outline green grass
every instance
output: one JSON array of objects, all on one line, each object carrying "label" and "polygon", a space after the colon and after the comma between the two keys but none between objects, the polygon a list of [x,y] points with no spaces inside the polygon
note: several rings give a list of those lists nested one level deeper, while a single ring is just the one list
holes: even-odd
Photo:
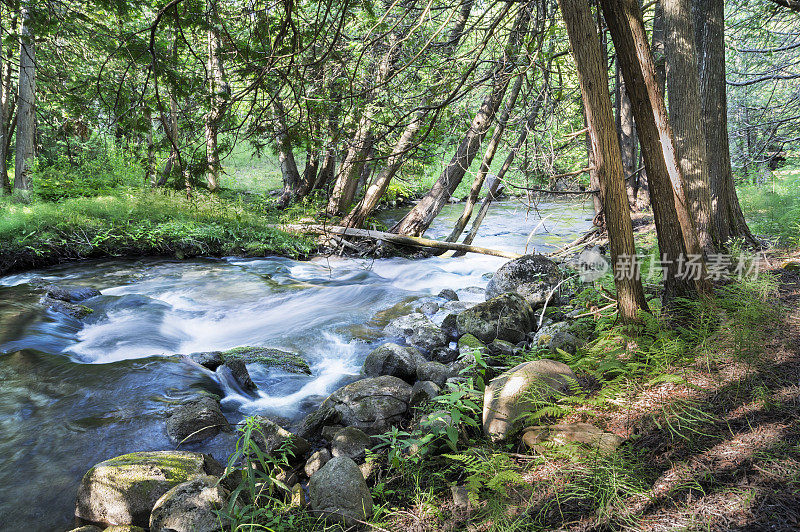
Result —
[{"label": "green grass", "polygon": [[261,256],[275,254],[298,257],[309,253],[313,246],[309,240],[282,232],[270,226],[280,221],[280,214],[259,201],[247,201],[232,195],[217,197],[197,190],[191,200],[180,192],[129,188],[118,188],[108,195],[64,199],[58,202],[36,201],[21,203],[10,198],[0,198],[0,274],[22,269],[87,258],[153,255],[166,255],[180,258],[196,256]]},{"label": "green grass", "polygon": [[772,182],[764,185],[749,185],[739,188],[739,195],[743,210],[751,225],[751,228],[756,234],[773,237],[779,244],[792,247],[800,247],[800,162],[795,158],[789,165],[774,172],[774,178]]}]

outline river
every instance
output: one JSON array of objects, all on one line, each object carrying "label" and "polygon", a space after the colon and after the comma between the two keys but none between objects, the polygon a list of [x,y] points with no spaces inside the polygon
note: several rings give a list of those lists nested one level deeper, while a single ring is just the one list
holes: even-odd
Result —
[{"label": "river", "polygon": [[[167,438],[163,419],[170,403],[204,390],[223,396],[222,409],[232,423],[249,414],[260,413],[284,418],[289,426],[319,404],[326,395],[357,377],[364,358],[381,340],[381,329],[389,319],[445,288],[455,289],[463,300],[482,300],[487,279],[506,259],[471,254],[460,258],[354,260],[332,257],[301,261],[275,257],[177,260],[160,259],[112,260],[75,263],[0,278],[0,529],[7,531],[63,531],[72,527],[75,496],[81,476],[95,463],[127,452],[176,448]],[[591,226],[591,203],[540,203],[534,211],[517,201],[510,200],[493,205],[474,244],[515,252],[547,252],[575,238]],[[267,346],[297,352],[308,361],[313,374],[306,376],[249,366],[259,390],[256,396],[242,396],[216,374],[185,362],[174,354],[226,349],[247,345]],[[92,286],[103,293],[85,303],[95,311],[82,322],[41,308],[35,282]],[[236,436],[223,434],[207,442],[181,448],[208,452],[224,462]],[[443,239],[464,205],[447,205],[425,236]],[[385,211],[381,215],[387,223],[400,218],[402,211]],[[544,216],[545,220],[529,243],[528,236]]]}]

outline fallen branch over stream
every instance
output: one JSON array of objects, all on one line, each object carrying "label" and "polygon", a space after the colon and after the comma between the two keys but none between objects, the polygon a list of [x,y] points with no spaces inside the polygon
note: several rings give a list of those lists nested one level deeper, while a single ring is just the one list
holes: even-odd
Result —
[{"label": "fallen branch over stream", "polygon": [[360,229],[337,226],[311,225],[303,225],[294,224],[278,226],[283,231],[312,233],[330,236],[337,235],[381,240],[397,244],[418,247],[476,253],[486,255],[515,259],[522,256],[520,254],[459,243],[439,241],[422,237],[416,237],[373,230]]}]

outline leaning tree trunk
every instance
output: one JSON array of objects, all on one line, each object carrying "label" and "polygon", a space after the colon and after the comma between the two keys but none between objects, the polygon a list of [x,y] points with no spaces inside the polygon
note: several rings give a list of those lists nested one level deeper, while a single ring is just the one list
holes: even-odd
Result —
[{"label": "leaning tree trunk", "polygon": [[713,240],[722,247],[732,237],[743,238],[752,244],[756,244],[744,218],[736,192],[732,171],[727,124],[727,103],[725,69],[724,26],[724,4],[717,0],[694,0],[694,14],[696,42],[697,48],[700,52],[698,60],[701,111],[705,127],[706,152],[708,161],[711,207],[711,229]]},{"label": "leaning tree trunk", "polygon": [[486,148],[480,168],[473,182],[462,213],[446,241],[451,242],[456,242],[463,232],[472,215],[473,210],[503,135],[511,112],[515,105],[525,77],[523,73],[518,77],[500,116],[490,141]]},{"label": "leaning tree trunk", "polygon": [[31,18],[30,8],[25,1],[21,7],[20,55],[19,66],[17,126],[16,137],[15,173],[14,189],[19,190],[28,190],[30,186],[30,175],[35,154],[35,119],[36,87],[35,78],[36,74],[34,37],[30,28]]},{"label": "leaning tree trunk", "polygon": [[626,260],[636,265],[636,252],[629,209],[622,170],[619,142],[615,132],[611,101],[608,92],[609,83],[604,51],[601,47],[596,28],[587,0],[559,0],[577,70],[588,125],[591,137],[594,162],[599,179],[611,249],[611,258],[614,265],[618,307],[621,319],[628,322],[637,320],[639,311],[648,309],[640,278],[632,274],[636,268],[624,273],[618,267]]},{"label": "leaning tree trunk", "polygon": [[503,56],[493,74],[493,88],[485,98],[450,162],[434,184],[430,192],[424,196],[406,216],[392,228],[391,232],[421,237],[455,191],[478,152],[481,144],[500,106],[508,86],[520,47],[526,33],[530,19],[530,13],[527,2],[521,6],[509,36]]},{"label": "leaning tree trunk", "polygon": [[711,201],[709,190],[709,178],[705,136],[703,126],[704,121],[701,108],[698,73],[697,50],[695,44],[695,34],[691,10],[691,0],[661,0],[663,4],[665,29],[665,56],[667,68],[666,80],[667,84],[670,121],[675,135],[675,146],[680,165],[686,184],[686,194],[700,244],[706,253],[714,253],[715,247],[711,237],[710,224]]},{"label": "leaning tree trunk", "polygon": [[601,0],[604,15],[612,36],[618,59],[632,103],[650,186],[650,192],[660,251],[667,267],[664,277],[666,301],[676,296],[691,296],[696,290],[702,292],[708,288],[703,273],[698,280],[680,275],[679,267],[692,257],[703,265],[702,251],[687,203],[684,180],[675,150],[673,134],[668,120],[663,94],[659,88],[655,65],[642,20],[641,9],[637,0]]},{"label": "leaning tree trunk", "polygon": [[219,32],[215,25],[217,21],[216,6],[215,1],[213,7],[213,22],[208,31],[208,81],[210,105],[209,111],[206,116],[205,125],[207,176],[208,189],[213,192],[219,189],[220,163],[217,138],[220,123],[224,115],[230,96],[230,90],[220,53],[221,49],[221,42]]},{"label": "leaning tree trunk", "polygon": [[[404,162],[407,154],[413,146],[413,141],[429,111],[428,106],[430,102],[427,97],[422,106],[416,112],[399,137],[385,165],[368,188],[359,204],[342,220],[341,224],[350,227],[361,227],[366,220],[373,211],[388,188],[391,181]],[[442,53],[443,57],[449,57],[457,47],[469,18],[473,4],[473,0],[463,0],[456,22],[450,33],[447,41],[444,45]],[[434,73],[434,77],[438,80],[438,74]]]}]

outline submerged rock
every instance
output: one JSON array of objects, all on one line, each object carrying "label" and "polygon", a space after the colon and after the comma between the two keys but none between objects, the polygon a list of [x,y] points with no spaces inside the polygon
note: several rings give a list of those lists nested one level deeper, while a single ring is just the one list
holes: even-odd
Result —
[{"label": "submerged rock", "polygon": [[44,307],[54,312],[58,312],[79,320],[88,316],[94,312],[94,310],[84,305],[71,303],[45,296],[39,301]]},{"label": "submerged rock", "polygon": [[525,299],[519,295],[511,293],[507,293],[475,306],[459,314],[457,320],[458,329],[461,334],[471,334],[486,345],[496,339],[504,340],[516,343],[525,340],[526,336],[535,326],[532,309]]},{"label": "submerged rock", "polygon": [[209,455],[179,451],[132,452],[97,464],[84,475],[79,488],[75,513],[76,517],[90,522],[114,525],[131,525],[148,527],[151,511],[157,501],[172,487],[200,476],[222,474],[223,467]]},{"label": "submerged rock", "polygon": [[235,382],[246,392],[253,392],[257,390],[257,387],[253,381],[246,366],[246,363],[240,359],[235,358],[226,360],[222,367],[227,369]]},{"label": "submerged rock", "polygon": [[417,362],[420,359],[425,360],[415,347],[401,346],[394,343],[387,343],[372,351],[366,358],[363,367],[364,374],[370,377],[376,377],[387,375],[397,377],[407,382],[412,383],[416,380]]},{"label": "submerged rock", "polygon": [[483,407],[483,432],[494,441],[504,440],[519,424],[524,423],[524,419],[520,419],[524,414],[541,407],[543,402],[551,399],[561,393],[567,393],[576,382],[576,378],[569,366],[560,362],[544,359],[520,364],[491,380],[485,389]]},{"label": "submerged rock", "polygon": [[[543,306],[550,292],[562,281],[562,274],[555,262],[542,255],[526,255],[508,262],[498,269],[488,284],[484,296],[489,300],[507,292],[514,292],[525,298],[533,308]],[[551,300],[550,305],[556,304],[556,301]]]},{"label": "submerged rock", "polygon": [[226,506],[230,493],[219,483],[219,478],[211,476],[202,476],[175,486],[165,493],[155,504],[150,516],[149,526],[151,532],[220,532],[224,530],[222,518],[216,512]]},{"label": "submerged rock", "polygon": [[70,303],[76,303],[102,294],[99,290],[89,287],[61,285],[49,285],[45,287],[45,293],[47,297],[57,300],[59,300]]},{"label": "submerged rock", "polygon": [[307,362],[299,355],[273,348],[261,347],[244,346],[221,352],[220,355],[225,362],[236,360],[240,360],[247,364],[259,364],[269,368],[278,368],[290,373],[311,375],[311,371]]},{"label": "submerged rock", "polygon": [[231,427],[221,411],[219,402],[210,396],[200,396],[186,401],[176,406],[170,414],[166,424],[168,435],[173,443],[196,443],[213,437],[223,430],[228,431]]},{"label": "submerged rock", "polygon": [[311,477],[308,486],[310,497],[310,505],[313,512],[324,517],[326,521],[333,523],[339,523],[347,527],[358,526],[360,521],[364,521],[370,518],[373,512],[373,502],[370,490],[358,465],[351,459],[345,456],[333,458]]}]

